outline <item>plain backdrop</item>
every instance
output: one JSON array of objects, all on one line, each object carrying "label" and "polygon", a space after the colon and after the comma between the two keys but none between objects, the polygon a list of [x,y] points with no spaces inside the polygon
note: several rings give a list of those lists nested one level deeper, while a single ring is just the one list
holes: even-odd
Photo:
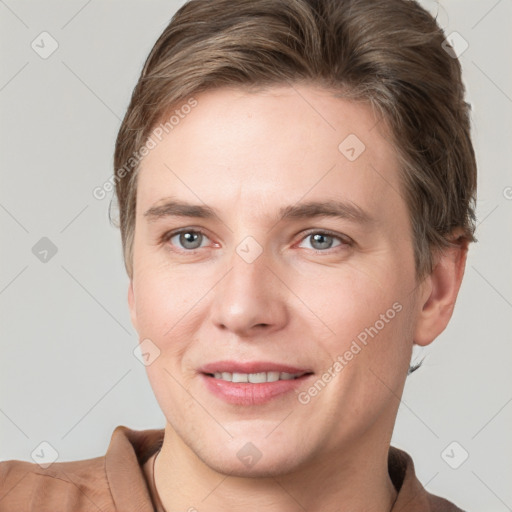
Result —
[{"label": "plain backdrop", "polygon": [[[145,368],[133,354],[138,338],[130,323],[126,297],[128,281],[122,262],[119,231],[108,223],[109,197],[98,201],[91,192],[111,175],[114,140],[144,59],[182,1],[27,1],[1,0],[0,5],[1,68],[0,73],[0,214],[1,236],[0,291],[1,330],[0,381],[0,459],[31,460],[31,453],[43,440],[53,445],[62,461],[94,457],[105,453],[114,427],[122,424],[135,429],[164,428],[164,419],[147,380]],[[512,410],[511,333],[512,303],[511,255],[512,195],[512,74],[510,65],[512,0],[452,0],[423,3],[432,11],[438,10],[439,23],[463,51],[460,57],[472,109],[474,145],[478,156],[479,175],[477,244],[471,247],[465,278],[450,326],[422,355],[427,355],[422,368],[408,378],[392,442],[412,455],[418,476],[430,492],[443,495],[464,509],[503,512],[512,509]],[[446,453],[460,462],[467,452],[467,459],[456,469],[449,466]],[[40,55],[57,44],[56,50],[45,58]]]}]

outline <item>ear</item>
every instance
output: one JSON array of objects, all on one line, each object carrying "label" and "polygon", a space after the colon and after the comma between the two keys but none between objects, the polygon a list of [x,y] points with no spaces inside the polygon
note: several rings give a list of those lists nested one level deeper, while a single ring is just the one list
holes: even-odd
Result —
[{"label": "ear", "polygon": [[429,344],[444,331],[451,317],[464,273],[468,247],[468,241],[460,238],[455,241],[455,245],[446,248],[438,252],[435,257],[433,271],[422,284],[421,301],[419,307],[421,308],[415,330],[414,344],[425,346]]},{"label": "ear", "polygon": [[133,278],[131,278],[129,283],[128,292],[128,302],[132,324],[136,331],[138,331],[137,326],[137,319],[135,299],[134,291],[133,286]]}]

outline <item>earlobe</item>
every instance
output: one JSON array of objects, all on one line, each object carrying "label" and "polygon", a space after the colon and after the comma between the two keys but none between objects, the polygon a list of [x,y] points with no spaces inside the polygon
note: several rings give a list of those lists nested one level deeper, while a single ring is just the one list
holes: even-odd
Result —
[{"label": "earlobe", "polygon": [[455,245],[445,248],[437,254],[434,268],[432,272],[426,279],[423,287],[425,291],[422,295],[418,320],[415,331],[414,343],[421,346],[425,346],[429,344],[444,331],[451,317],[464,273],[468,246],[468,241],[458,241]]},{"label": "earlobe", "polygon": [[136,305],[134,292],[133,285],[133,279],[130,279],[130,281],[128,289],[128,303],[130,312],[131,320],[133,327],[137,330],[137,326]]}]

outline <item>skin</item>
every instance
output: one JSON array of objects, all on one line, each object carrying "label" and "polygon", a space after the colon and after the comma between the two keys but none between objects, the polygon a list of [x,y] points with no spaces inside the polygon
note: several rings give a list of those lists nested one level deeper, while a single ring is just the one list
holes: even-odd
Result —
[{"label": "skin", "polygon": [[[165,510],[218,510],[323,511],[348,510],[389,511],[397,495],[387,471],[387,453],[414,342],[425,346],[444,330],[452,312],[464,270],[466,249],[464,244],[436,256],[434,272],[419,282],[415,271],[410,218],[401,190],[397,160],[389,135],[368,106],[344,100],[317,86],[276,86],[257,92],[224,88],[197,94],[198,105],[143,159],[138,180],[133,269],[128,295],[132,321],[141,339],[151,339],[161,353],[147,368],[148,378],[167,421],[163,446],[155,462],[155,483]],[[270,361],[311,369],[315,375],[295,391],[261,405],[231,405],[211,394],[197,370],[203,365],[219,360]],[[307,391],[366,328],[373,325],[397,302],[402,308],[306,405],[298,400],[298,392]],[[368,213],[368,223],[346,218],[314,217],[278,221],[280,208],[300,202],[340,200]],[[144,213],[171,198],[216,209],[217,216],[211,219],[173,216],[150,218]],[[350,134],[355,134],[367,147],[355,161],[349,161],[337,147]],[[250,235],[264,251],[250,264],[237,253],[237,246]],[[205,232],[192,251],[179,236],[163,236],[181,227]],[[250,441],[262,455],[251,468],[243,464],[236,453]],[[327,230],[336,235],[318,244],[311,235]]]}]

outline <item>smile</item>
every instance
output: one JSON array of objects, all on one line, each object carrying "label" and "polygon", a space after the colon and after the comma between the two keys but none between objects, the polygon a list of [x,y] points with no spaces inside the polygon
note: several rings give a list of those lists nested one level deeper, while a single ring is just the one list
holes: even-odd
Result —
[{"label": "smile", "polygon": [[285,400],[287,396],[291,399],[295,396],[298,387],[303,385],[314,373],[308,369],[270,362],[255,362],[219,361],[204,366],[198,370],[207,392],[225,403],[236,405],[249,406],[262,405],[279,398]]},{"label": "smile", "polygon": [[272,371],[267,372],[249,373],[216,372],[213,374],[207,374],[214,378],[229,382],[238,383],[254,383],[254,384],[280,381],[293,380],[299,378],[306,373],[292,373]]}]

